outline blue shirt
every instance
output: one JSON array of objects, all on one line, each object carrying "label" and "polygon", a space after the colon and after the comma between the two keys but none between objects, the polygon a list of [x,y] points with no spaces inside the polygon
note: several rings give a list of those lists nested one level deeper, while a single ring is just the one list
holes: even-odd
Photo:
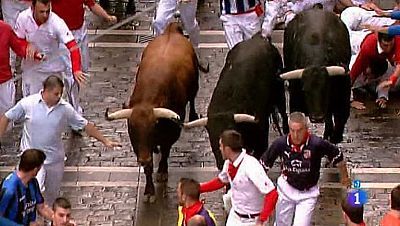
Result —
[{"label": "blue shirt", "polygon": [[393,11],[391,14],[390,13],[391,19],[400,20],[400,10],[395,10],[397,11]]},{"label": "blue shirt", "polygon": [[295,145],[291,144],[290,140],[287,136],[283,136],[274,141],[263,155],[261,160],[265,167],[271,168],[278,157],[282,158],[281,159],[282,174],[287,175],[287,182],[293,187],[301,191],[307,190],[316,185],[319,179],[320,175],[321,159],[326,156],[333,166],[335,166],[344,159],[342,152],[334,145],[323,139],[314,135],[310,135],[307,141],[296,150]]},{"label": "blue shirt", "polygon": [[400,25],[392,25],[388,27],[388,34],[391,36],[400,35]]},{"label": "blue shirt", "polygon": [[68,126],[76,130],[82,130],[87,124],[87,120],[77,113],[71,105],[62,99],[55,106],[49,107],[47,105],[42,98],[41,92],[24,98],[18,102],[15,106],[5,113],[5,116],[9,119],[14,121],[19,120],[23,120],[23,131],[20,149],[23,151],[27,149],[33,148],[41,150],[45,153],[46,157],[45,164],[56,163],[63,162],[65,154],[62,139],[62,134]]},{"label": "blue shirt", "polygon": [[7,176],[3,183],[2,190],[3,188],[3,194],[0,201],[0,215],[6,218],[19,224],[25,225],[29,225],[30,222],[34,222],[36,219],[36,205],[44,203],[37,180],[34,178],[29,181],[28,186],[25,186],[17,175],[17,173],[13,172]]}]

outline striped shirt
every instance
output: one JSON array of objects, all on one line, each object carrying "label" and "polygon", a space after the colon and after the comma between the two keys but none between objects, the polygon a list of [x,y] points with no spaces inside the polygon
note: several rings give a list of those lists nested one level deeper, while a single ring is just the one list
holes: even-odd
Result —
[{"label": "striped shirt", "polygon": [[0,201],[0,215],[10,220],[19,224],[25,225],[29,225],[30,222],[36,221],[36,204],[42,204],[44,200],[41,194],[37,180],[33,178],[29,181],[27,186],[24,185],[19,177],[18,177],[16,172],[13,172],[6,177],[3,183],[2,189],[4,193],[3,194]]},{"label": "striped shirt", "polygon": [[261,4],[259,0],[220,0],[221,13],[222,15],[227,14],[238,14],[245,13],[252,10],[256,5],[260,5]]}]

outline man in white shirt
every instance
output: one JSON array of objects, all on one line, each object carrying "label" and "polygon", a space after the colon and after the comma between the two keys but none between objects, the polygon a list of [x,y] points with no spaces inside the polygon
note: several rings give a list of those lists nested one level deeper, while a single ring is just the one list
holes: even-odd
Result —
[{"label": "man in white shirt", "polygon": [[[28,41],[40,52],[46,56],[47,60],[39,64],[30,60],[22,60],[22,75],[23,97],[37,93],[42,87],[42,82],[50,75],[58,75],[61,79],[66,66],[60,56],[59,47],[59,43],[65,43],[70,52],[74,79],[82,86],[87,81],[81,70],[81,58],[79,48],[71,32],[65,23],[61,18],[51,11],[51,5],[50,0],[33,0],[31,7],[19,14],[15,27],[15,32],[18,37]],[[69,91],[68,82],[66,84],[67,94]]]},{"label": "man in white shirt", "polygon": [[64,161],[65,153],[62,140],[62,133],[68,126],[75,130],[80,130],[84,129],[88,136],[92,136],[101,142],[107,147],[111,148],[120,145],[116,142],[111,141],[103,136],[96,128],[93,123],[90,123],[74,110],[72,106],[61,98],[64,86],[62,81],[59,77],[51,75],[43,83],[44,88],[41,92],[22,99],[0,119],[0,138],[2,137],[9,122],[12,121],[23,121],[23,130],[20,147],[21,152],[33,148],[43,150],[46,155],[46,159],[43,166],[37,176],[40,187],[44,192],[45,201],[50,207],[58,196],[64,171]]},{"label": "man in white shirt", "polygon": [[[262,34],[264,37],[268,37],[272,35],[272,32],[275,26],[280,23],[284,23],[285,27],[295,16],[297,14],[305,10],[307,10],[317,6],[322,6],[324,10],[328,11],[333,12],[335,5],[337,1],[335,0],[296,0],[292,1],[288,0],[265,0],[265,11],[266,11],[262,26]],[[349,0],[339,0],[343,5],[347,6],[351,6],[354,4]]]},{"label": "man in white shirt", "polygon": [[348,7],[341,13],[340,17],[343,22],[346,26],[349,32],[350,37],[350,41],[352,53],[352,57],[350,65],[350,69],[355,60],[357,55],[360,50],[361,43],[367,35],[372,32],[365,28],[366,25],[379,26],[388,26],[393,24],[397,21],[389,18],[376,17],[377,13],[375,11],[371,11],[364,9],[360,7]]},{"label": "man in white shirt", "polygon": [[242,141],[240,133],[233,130],[225,130],[220,137],[220,149],[225,162],[222,170],[216,178],[208,182],[200,184],[200,192],[207,192],[214,191],[223,187],[229,183],[231,186],[232,204],[226,226],[260,226],[267,221],[274,209],[278,196],[277,191],[273,183],[266,174],[260,162],[255,158],[247,154],[242,147]]}]

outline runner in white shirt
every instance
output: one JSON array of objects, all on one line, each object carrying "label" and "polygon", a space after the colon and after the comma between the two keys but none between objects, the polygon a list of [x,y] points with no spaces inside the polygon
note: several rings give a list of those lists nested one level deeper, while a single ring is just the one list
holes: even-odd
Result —
[{"label": "runner in white shirt", "polygon": [[[50,11],[51,5],[50,0],[32,0],[32,7],[20,13],[16,21],[15,32],[20,39],[25,39],[38,49],[37,50],[45,55],[47,59],[45,62],[39,64],[35,62],[23,59],[22,66],[23,73],[22,74],[23,96],[25,97],[31,94],[38,93],[42,86],[42,82],[50,75],[57,75],[62,77],[62,74],[65,70],[65,65],[59,55],[59,43],[64,43],[70,51],[73,72],[75,80],[82,86],[86,79],[81,70],[81,63],[80,52],[72,34],[63,20],[54,13]],[[67,95],[69,92],[71,87],[66,87]]]},{"label": "runner in white shirt", "polygon": [[388,26],[393,24],[397,21],[389,18],[376,17],[377,13],[375,11],[371,11],[358,7],[348,7],[342,12],[340,17],[346,26],[349,32],[352,56],[349,68],[351,68],[360,50],[361,43],[367,35],[372,32],[365,28],[366,25],[379,26]]},{"label": "runner in white shirt", "polygon": [[23,151],[34,148],[41,150],[45,153],[46,159],[43,166],[37,176],[38,181],[45,198],[45,201],[50,207],[59,195],[60,188],[64,171],[64,161],[65,153],[62,138],[62,134],[68,126],[74,129],[84,129],[87,135],[92,137],[101,142],[107,147],[111,148],[121,145],[118,143],[110,140],[102,135],[102,133],[96,128],[94,124],[89,122],[75,111],[72,106],[61,98],[64,86],[60,78],[55,76],[50,76],[44,81],[43,90],[39,93],[31,95],[22,99],[0,119],[0,138],[2,137],[9,122],[14,121],[23,121],[23,127],[20,145],[20,150]]},{"label": "runner in white shirt", "polygon": [[262,166],[258,160],[246,153],[242,146],[241,134],[233,130],[225,130],[220,137],[220,148],[223,158],[226,159],[221,173],[214,179],[208,182],[201,184],[200,192],[208,192],[223,188],[226,184],[231,184],[231,196],[232,208],[230,208],[226,226],[259,226],[266,222],[273,211],[278,197],[277,191],[273,183],[266,174]]},{"label": "runner in white shirt", "polygon": [[[292,1],[288,0],[266,0],[265,3],[265,8],[264,6],[266,12],[262,26],[262,35],[265,37],[270,37],[275,26],[280,23],[284,23],[285,27],[295,16],[297,14],[305,10],[313,8],[315,5],[319,4],[323,6],[323,10],[333,12],[335,5],[337,1],[335,0],[296,0]],[[354,4],[349,0],[337,0],[346,6],[351,6]]]}]

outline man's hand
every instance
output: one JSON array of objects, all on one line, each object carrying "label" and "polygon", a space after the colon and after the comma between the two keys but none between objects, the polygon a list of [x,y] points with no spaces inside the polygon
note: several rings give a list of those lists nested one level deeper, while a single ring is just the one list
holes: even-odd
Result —
[{"label": "man's hand", "polygon": [[392,81],[390,80],[385,80],[383,81],[378,85],[377,89],[389,89],[392,84]]},{"label": "man's hand", "polygon": [[382,30],[384,28],[380,26],[378,26],[367,24],[362,24],[360,27],[363,29],[367,29],[373,32],[378,32]]},{"label": "man's hand", "polygon": [[117,18],[118,17],[114,16],[109,15],[106,19],[107,22],[113,24],[115,24],[117,22]]},{"label": "man's hand", "polygon": [[122,147],[122,145],[118,142],[112,141],[108,139],[106,139],[103,144],[107,147],[109,148],[118,147]]},{"label": "man's hand", "polygon": [[77,82],[78,82],[79,86],[80,87],[82,88],[83,87],[87,84],[87,80],[88,81],[86,76],[88,76],[81,71],[77,71],[74,73],[74,77]]},{"label": "man's hand", "polygon": [[40,226],[40,224],[36,221],[34,222],[30,222],[29,226]]},{"label": "man's hand", "polygon": [[366,108],[366,107],[364,103],[359,101],[355,101],[353,100],[350,104],[351,107],[356,109],[359,110],[365,110]]},{"label": "man's hand", "polygon": [[257,221],[255,226],[263,226],[264,224],[264,223],[258,220]]},{"label": "man's hand", "polygon": [[372,16],[374,17],[390,17],[390,12],[386,12],[382,10],[379,8],[373,10],[375,11],[377,15]]},{"label": "man's hand", "polygon": [[26,59],[29,60],[34,60],[35,53],[36,49],[31,43],[29,43],[26,48]]}]

